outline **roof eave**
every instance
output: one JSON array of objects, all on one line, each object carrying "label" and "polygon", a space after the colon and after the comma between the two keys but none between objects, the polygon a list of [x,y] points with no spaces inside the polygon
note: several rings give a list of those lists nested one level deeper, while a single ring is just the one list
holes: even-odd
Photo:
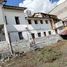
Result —
[{"label": "roof eave", "polygon": [[26,7],[22,7],[14,6],[7,5],[3,5],[3,8],[8,9],[20,10],[23,10],[28,9]]}]

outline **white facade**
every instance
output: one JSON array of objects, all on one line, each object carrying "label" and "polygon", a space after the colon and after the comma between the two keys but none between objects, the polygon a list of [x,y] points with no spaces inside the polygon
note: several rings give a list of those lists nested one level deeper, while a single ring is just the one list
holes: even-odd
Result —
[{"label": "white facade", "polygon": [[[28,31],[30,35],[33,34],[34,34],[35,38],[46,37],[46,36],[55,35],[56,33],[54,29],[53,30],[52,26],[54,22],[55,21],[50,21],[50,19],[49,18],[45,18],[48,16],[46,16],[44,19],[41,13],[36,13],[35,15],[34,13],[34,17],[30,16],[31,17],[26,17],[27,23],[27,25]],[[35,19],[36,21],[38,23],[35,23]],[[38,35],[39,32],[41,36]],[[37,15],[38,15],[40,16],[35,16]],[[31,23],[29,23],[30,20]],[[42,22],[43,23],[40,22],[41,20]],[[47,24],[46,22],[47,19]],[[31,36],[30,38],[32,38]],[[45,15],[44,14],[44,16],[45,16]],[[52,20],[52,19],[51,18],[51,20]],[[28,20],[29,20],[29,21],[28,22]],[[51,26],[51,24],[52,24],[52,25]],[[50,33],[49,34],[49,32],[50,32]],[[45,33],[45,34],[44,35],[44,33]]]},{"label": "white facade", "polygon": [[[20,40],[24,40],[22,39],[27,40],[28,40],[32,38],[32,35],[31,34],[33,33],[36,39],[37,38],[43,37],[51,35],[55,35],[56,33],[54,29],[54,21],[52,17],[51,19],[48,17],[47,19],[47,15],[48,16],[54,16],[52,15],[45,14],[44,17],[45,15],[44,19],[41,13],[38,13],[39,16],[38,17],[36,13],[34,16],[34,17],[29,18],[31,17],[26,17],[25,19],[24,9],[22,10],[18,7],[9,6],[5,6],[5,7],[1,5],[0,8],[1,6],[0,11],[1,11],[0,14],[1,12],[0,16],[1,14],[0,20],[1,18],[1,23],[0,24],[4,24],[5,34],[6,40],[9,42],[7,43],[12,42],[16,42]],[[29,24],[28,20],[31,20],[31,24]],[[37,22],[37,24],[33,21],[36,20]],[[41,19],[42,23],[40,21]],[[17,23],[18,20],[19,23]],[[47,20],[47,23],[46,21]]]}]

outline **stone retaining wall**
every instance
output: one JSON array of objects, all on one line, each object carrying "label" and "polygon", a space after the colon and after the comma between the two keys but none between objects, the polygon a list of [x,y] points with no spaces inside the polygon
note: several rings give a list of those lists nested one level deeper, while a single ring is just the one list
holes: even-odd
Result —
[{"label": "stone retaining wall", "polygon": [[20,40],[22,41],[14,42],[12,44],[13,50],[14,52],[18,52],[23,53],[21,52],[26,52],[30,51],[30,44],[28,40]]},{"label": "stone retaining wall", "polygon": [[11,55],[10,46],[6,41],[2,41],[1,43],[0,41],[0,59],[2,58],[9,57],[7,56]]}]

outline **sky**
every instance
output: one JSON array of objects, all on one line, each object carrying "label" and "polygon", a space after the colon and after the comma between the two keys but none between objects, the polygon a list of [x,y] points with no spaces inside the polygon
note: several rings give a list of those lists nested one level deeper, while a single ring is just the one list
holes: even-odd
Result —
[{"label": "sky", "polygon": [[9,5],[23,7],[27,7],[27,10],[31,10],[33,12],[43,12],[47,13],[51,10],[56,6],[61,3],[65,1],[66,0],[7,0],[7,3],[5,4]]},{"label": "sky", "polygon": [[5,4],[9,5],[18,6],[19,4],[20,3],[24,1],[22,0],[7,0],[7,3]]}]

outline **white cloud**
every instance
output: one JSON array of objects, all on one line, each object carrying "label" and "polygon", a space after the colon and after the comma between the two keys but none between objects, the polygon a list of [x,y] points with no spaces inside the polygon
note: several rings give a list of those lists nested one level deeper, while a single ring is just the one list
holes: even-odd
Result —
[{"label": "white cloud", "polygon": [[22,4],[21,2],[19,5],[21,7],[27,7],[28,9],[33,11],[34,12],[43,12],[47,13],[52,9],[58,4],[64,1],[65,0],[60,0],[57,4],[56,2],[52,3],[48,0],[24,0]]},{"label": "white cloud", "polygon": [[66,0],[59,0],[59,3],[58,1],[57,5],[65,1]]}]

